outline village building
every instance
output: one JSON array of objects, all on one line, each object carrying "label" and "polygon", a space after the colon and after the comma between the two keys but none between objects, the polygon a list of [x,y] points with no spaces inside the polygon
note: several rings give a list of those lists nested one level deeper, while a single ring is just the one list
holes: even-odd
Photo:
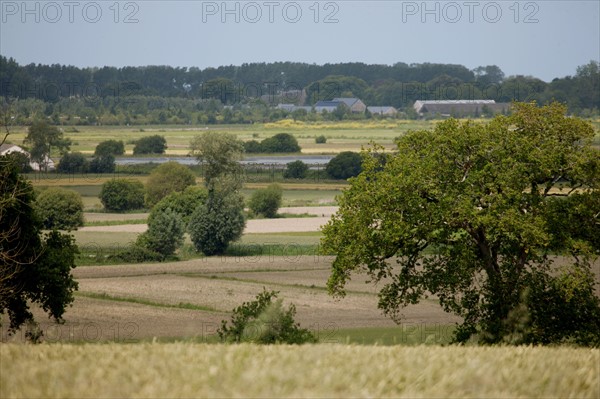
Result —
[{"label": "village building", "polygon": [[321,113],[325,111],[329,112],[333,112],[340,106],[344,106],[348,108],[352,113],[364,113],[367,107],[360,99],[356,98],[334,98],[333,100],[327,101],[318,101],[314,106],[316,112]]},{"label": "village building", "polygon": [[[13,153],[20,153],[26,155],[30,160],[31,158],[29,152],[28,152],[19,146],[12,144],[5,144],[0,145],[0,156],[4,156]],[[52,159],[46,156],[45,163],[47,167],[47,170],[51,170],[55,169],[55,165]],[[30,161],[31,168],[35,171],[43,171],[44,167],[37,162]]]},{"label": "village building", "polygon": [[394,116],[398,113],[397,109],[391,106],[368,106],[367,109],[372,115],[390,116]]},{"label": "village building", "polygon": [[488,114],[507,113],[510,107],[510,103],[496,103],[495,100],[419,100],[414,103],[413,108],[420,116],[431,115],[436,115],[448,117],[452,116],[454,117],[477,116]]}]

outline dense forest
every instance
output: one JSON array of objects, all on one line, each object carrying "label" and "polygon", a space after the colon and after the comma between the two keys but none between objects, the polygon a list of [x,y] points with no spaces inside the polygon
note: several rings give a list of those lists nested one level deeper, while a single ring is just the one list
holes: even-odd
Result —
[{"label": "dense forest", "polygon": [[[13,104],[19,123],[27,124],[42,114],[58,124],[194,124],[266,122],[288,117],[317,120],[324,115],[311,115],[305,111],[292,114],[274,107],[277,103],[292,103],[298,105],[311,105],[320,100],[352,96],[357,97],[370,106],[392,106],[400,110],[399,117],[408,118],[418,117],[411,108],[415,100],[492,99],[501,102],[537,100],[542,105],[554,100],[566,103],[571,113],[582,116],[598,116],[600,108],[600,66],[596,61],[577,67],[574,76],[559,77],[548,83],[531,76],[506,76],[498,66],[483,66],[471,70],[461,65],[424,63],[420,64],[369,65],[362,63],[343,63],[319,65],[293,62],[257,63],[201,69],[164,66],[81,68],[72,66],[31,64],[19,65],[14,59],[0,56],[0,95],[4,101]],[[362,118],[366,116],[348,114],[341,117]]]}]

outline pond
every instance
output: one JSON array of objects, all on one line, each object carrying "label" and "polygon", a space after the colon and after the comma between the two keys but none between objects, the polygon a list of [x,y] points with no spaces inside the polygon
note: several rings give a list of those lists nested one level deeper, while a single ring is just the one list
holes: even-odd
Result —
[{"label": "pond", "polygon": [[[251,156],[245,157],[241,163],[247,165],[285,165],[288,163],[298,160],[310,165],[325,165],[334,157],[331,155],[291,155],[287,156]],[[193,157],[123,157],[115,160],[115,163],[119,165],[126,165],[148,163],[164,163],[170,161],[174,161],[186,165],[193,165],[197,164],[197,160]]]}]

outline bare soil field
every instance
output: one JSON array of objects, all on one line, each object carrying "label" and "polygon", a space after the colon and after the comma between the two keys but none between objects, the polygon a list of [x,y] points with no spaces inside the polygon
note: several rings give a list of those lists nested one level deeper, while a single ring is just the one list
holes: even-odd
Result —
[{"label": "bare soil field", "polygon": [[[348,295],[342,299],[331,298],[325,288],[332,257],[304,257],[300,259],[283,257],[247,258],[239,257],[205,258],[182,262],[157,264],[79,267],[73,271],[80,287],[72,307],[67,310],[64,324],[56,325],[38,310],[34,312],[45,332],[45,340],[51,342],[62,341],[127,341],[150,340],[154,338],[213,339],[222,319],[229,319],[229,312],[243,302],[252,300],[263,289],[279,291],[285,305],[295,303],[297,310],[297,321],[314,331],[326,342],[342,342],[344,338],[335,334],[337,330],[347,328],[376,327],[390,327],[395,325],[389,318],[385,317],[377,307],[376,287],[366,283],[364,276],[359,276],[348,284]],[[406,310],[403,324],[408,325],[448,326],[458,319],[443,312],[434,300],[428,300]],[[22,341],[23,333],[9,336],[3,329],[2,341]]]}]

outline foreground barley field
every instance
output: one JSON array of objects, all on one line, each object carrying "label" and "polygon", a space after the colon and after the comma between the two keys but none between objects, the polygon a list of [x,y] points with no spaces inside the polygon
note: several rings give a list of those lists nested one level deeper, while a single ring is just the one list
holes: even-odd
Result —
[{"label": "foreground barley field", "polygon": [[551,398],[597,398],[600,393],[600,350],[594,349],[523,347],[445,347],[433,346],[401,347],[373,347],[338,345],[281,346],[217,345],[182,343],[164,344],[149,343],[132,345],[114,344],[71,345],[67,344],[21,345],[8,344],[0,346],[0,398],[35,398],[132,397],[136,398],[227,397],[393,397],[427,398],[442,397],[494,398],[538,397]]}]

